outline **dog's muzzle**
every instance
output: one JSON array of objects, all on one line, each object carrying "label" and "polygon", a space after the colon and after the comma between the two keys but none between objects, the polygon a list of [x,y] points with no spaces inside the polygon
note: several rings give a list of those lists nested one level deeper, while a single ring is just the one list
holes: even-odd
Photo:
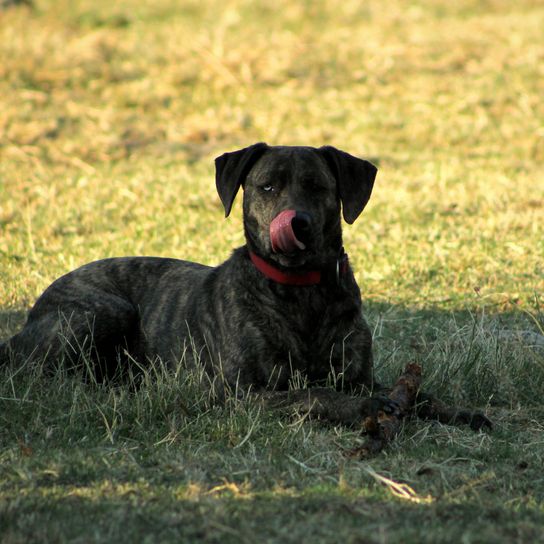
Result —
[{"label": "dog's muzzle", "polygon": [[311,237],[311,217],[308,213],[294,210],[282,210],[272,221],[270,225],[270,237],[272,249],[275,253],[292,254],[298,251],[302,251],[306,249]]}]

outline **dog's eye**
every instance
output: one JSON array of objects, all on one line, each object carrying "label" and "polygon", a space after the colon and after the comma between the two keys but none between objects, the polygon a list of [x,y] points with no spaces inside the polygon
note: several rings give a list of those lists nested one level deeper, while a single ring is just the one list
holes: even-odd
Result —
[{"label": "dog's eye", "polygon": [[271,192],[274,191],[274,188],[272,184],[267,184],[261,187],[263,191],[267,192]]}]

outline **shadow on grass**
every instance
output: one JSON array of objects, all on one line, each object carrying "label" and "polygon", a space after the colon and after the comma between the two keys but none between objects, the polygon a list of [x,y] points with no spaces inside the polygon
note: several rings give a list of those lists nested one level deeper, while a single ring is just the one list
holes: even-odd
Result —
[{"label": "shadow on grass", "polygon": [[341,493],[337,490],[325,490],[293,496],[271,493],[246,495],[241,497],[204,495],[189,499],[176,495],[176,490],[158,487],[105,492],[98,486],[94,489],[56,490],[56,494],[37,503],[24,496],[19,499],[16,508],[0,507],[0,520],[9,531],[3,535],[13,542],[43,538],[52,541],[76,541],[94,536],[90,541],[131,542],[139,541],[184,542],[384,542],[380,535],[386,533],[390,542],[483,541],[538,541],[544,516],[535,505],[516,509],[494,498],[494,508],[485,509],[473,497],[463,502],[447,500],[418,506],[389,499],[379,490],[366,490],[361,493]]},{"label": "shadow on grass", "polygon": [[[427,505],[396,500],[364,474],[366,462],[346,460],[341,453],[342,445],[352,445],[357,438],[355,431],[329,428],[311,422],[286,425],[280,418],[237,403],[216,409],[203,409],[188,418],[178,400],[186,401],[191,383],[176,385],[174,376],[131,392],[127,387],[89,386],[61,375],[50,380],[23,373],[3,386],[0,434],[0,539],[9,542],[51,540],[60,541],[152,541],[253,542],[257,539],[267,542],[381,542],[385,533],[389,541],[416,542],[459,541],[535,541],[540,535],[543,520],[540,479],[542,453],[541,424],[533,407],[542,407],[541,393],[544,388],[544,353],[528,345],[519,331],[539,329],[536,322],[526,314],[403,308],[391,304],[366,303],[366,316],[373,331],[378,378],[385,383],[393,380],[406,363],[415,360],[423,365],[426,389],[455,403],[514,411],[518,405],[530,407],[523,431],[517,421],[505,421],[491,434],[473,433],[467,429],[449,429],[418,422],[403,432],[399,445],[371,462],[375,469],[415,486],[420,494],[440,498]],[[4,338],[18,330],[25,320],[25,311],[0,311],[0,330]]]},{"label": "shadow on grass", "polygon": [[424,379],[423,388],[448,400],[467,405],[512,405],[520,402],[532,405],[540,403],[540,392],[544,386],[544,314],[541,310],[533,314],[517,311],[490,312],[486,309],[448,310],[433,308],[412,308],[381,303],[365,303],[365,313],[373,332],[376,374],[379,381],[392,383],[407,363],[416,362],[422,366]]}]

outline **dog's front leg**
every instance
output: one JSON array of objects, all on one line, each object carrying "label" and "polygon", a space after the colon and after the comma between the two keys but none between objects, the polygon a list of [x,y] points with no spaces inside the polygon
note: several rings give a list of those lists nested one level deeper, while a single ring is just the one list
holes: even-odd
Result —
[{"label": "dog's front leg", "polygon": [[[438,421],[443,424],[456,426],[469,425],[473,430],[477,431],[483,429],[492,429],[493,425],[490,419],[485,416],[481,411],[473,410],[450,406],[436,398],[435,396],[420,390],[417,394],[414,407],[413,414],[421,419]],[[391,393],[391,388],[385,387],[375,382],[374,389],[380,395],[386,397]]]},{"label": "dog's front leg", "polygon": [[389,413],[396,409],[396,404],[385,397],[369,397],[353,396],[327,388],[311,388],[300,390],[262,392],[261,396],[266,406],[275,409],[286,411],[295,411],[312,419],[324,420],[336,424],[341,424],[354,427],[363,425],[363,420],[369,416],[374,416],[381,410]]},{"label": "dog's front leg", "polygon": [[492,423],[481,411],[474,411],[446,405],[446,404],[429,394],[420,391],[417,396],[415,410],[418,417],[429,420],[435,420],[447,425],[469,425],[473,430],[477,431],[485,428],[492,429]]}]

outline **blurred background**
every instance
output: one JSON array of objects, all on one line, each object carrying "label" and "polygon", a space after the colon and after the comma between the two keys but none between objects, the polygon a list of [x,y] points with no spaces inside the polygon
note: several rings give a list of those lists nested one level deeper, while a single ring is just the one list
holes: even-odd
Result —
[{"label": "blurred background", "polygon": [[490,304],[494,308],[531,307],[544,287],[544,2],[499,0],[337,1],[158,0],[150,1],[62,0],[1,1],[0,10],[0,307],[25,308],[53,278],[87,261],[115,255],[166,255],[216,264],[227,258],[232,248],[243,243],[239,206],[226,222],[212,181],[214,156],[263,140],[270,144],[331,145],[376,162],[380,169],[370,205],[355,225],[345,229],[346,245],[366,299],[407,305],[461,307]]}]

